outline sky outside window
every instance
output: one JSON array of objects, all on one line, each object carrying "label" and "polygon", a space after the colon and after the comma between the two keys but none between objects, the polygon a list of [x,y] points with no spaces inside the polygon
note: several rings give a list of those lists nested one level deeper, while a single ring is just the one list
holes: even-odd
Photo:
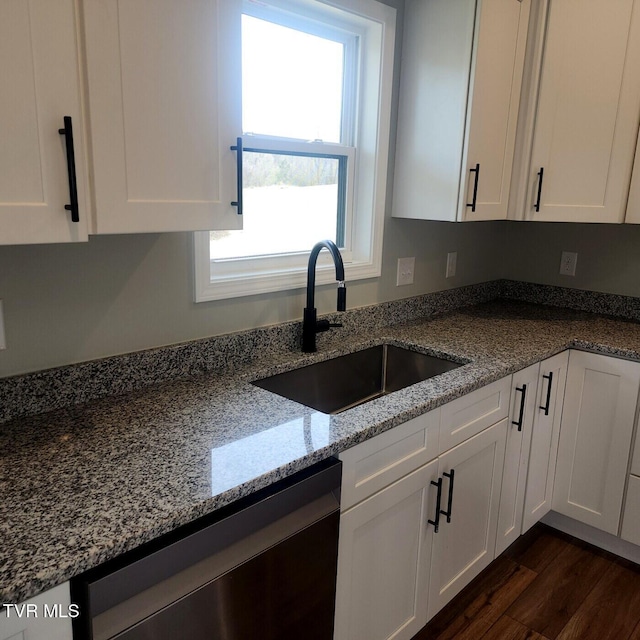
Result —
[{"label": "sky outside window", "polygon": [[341,129],[344,53],[343,44],[247,15],[242,16],[243,131],[252,133],[309,140],[319,139],[328,142],[341,143]]}]

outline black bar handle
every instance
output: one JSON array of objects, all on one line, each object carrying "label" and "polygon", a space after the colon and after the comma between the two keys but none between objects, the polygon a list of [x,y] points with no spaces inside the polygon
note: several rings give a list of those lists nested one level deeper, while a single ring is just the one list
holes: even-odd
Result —
[{"label": "black bar handle", "polygon": [[519,417],[517,421],[512,421],[512,425],[516,425],[518,427],[518,431],[522,431],[525,406],[526,395],[527,385],[523,383],[522,387],[516,387],[516,391],[518,391],[522,393],[519,413]]},{"label": "black bar handle", "polygon": [[446,511],[442,510],[440,512],[441,514],[446,516],[447,524],[451,522],[452,509],[452,505],[454,485],[454,468],[448,473],[444,472],[442,476],[449,478],[449,484],[448,503]]},{"label": "black bar handle", "polygon": [[230,147],[230,149],[237,152],[237,201],[233,201],[229,204],[237,208],[237,215],[243,215],[243,153],[242,138],[238,136],[236,145]]},{"label": "black bar handle", "polygon": [[551,391],[552,387],[553,373],[551,372],[547,375],[543,375],[543,378],[548,380],[548,385],[546,402],[545,406],[538,407],[545,412],[545,416],[549,415],[550,406],[551,398]]},{"label": "black bar handle", "polygon": [[437,486],[436,509],[435,516],[435,520],[427,519],[428,524],[432,524],[434,527],[434,532],[438,534],[440,520],[441,508],[442,486],[443,478],[439,478],[437,482],[435,481],[431,481],[431,485]]},{"label": "black bar handle", "polygon": [[71,203],[64,206],[65,210],[71,211],[71,220],[75,223],[79,222],[79,213],[77,189],[74,146],[72,120],[71,116],[63,116],[64,128],[59,129],[59,134],[65,135],[67,164],[70,199]]},{"label": "black bar handle", "polygon": [[544,173],[544,169],[542,166],[537,174],[538,178],[538,182],[537,197],[536,202],[534,206],[535,211],[538,212],[540,211],[541,201],[542,186]]},{"label": "black bar handle", "polygon": [[475,167],[468,170],[475,173],[474,184],[474,188],[473,193],[472,202],[466,204],[467,207],[471,207],[471,211],[474,212],[476,211],[477,196],[479,176],[479,172],[480,166],[478,162]]}]

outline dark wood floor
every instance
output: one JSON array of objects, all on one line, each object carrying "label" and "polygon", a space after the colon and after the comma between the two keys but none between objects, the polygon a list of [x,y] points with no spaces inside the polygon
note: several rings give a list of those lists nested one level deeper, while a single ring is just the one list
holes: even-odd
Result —
[{"label": "dark wood floor", "polygon": [[640,640],[640,567],[543,525],[537,525],[515,543],[432,620],[413,640]]}]

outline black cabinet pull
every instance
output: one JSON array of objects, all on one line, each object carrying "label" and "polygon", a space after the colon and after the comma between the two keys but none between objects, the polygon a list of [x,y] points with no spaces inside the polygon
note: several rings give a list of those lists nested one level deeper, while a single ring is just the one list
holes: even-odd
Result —
[{"label": "black cabinet pull", "polygon": [[544,169],[541,167],[537,175],[538,175],[538,182],[537,197],[536,202],[534,206],[535,211],[538,212],[540,211],[542,186],[544,173]]},{"label": "black cabinet pull", "polygon": [[512,421],[512,425],[516,425],[518,427],[518,431],[522,431],[525,406],[526,394],[527,385],[523,383],[522,387],[516,387],[516,391],[518,391],[522,393],[519,413],[519,417],[517,421]]},{"label": "black cabinet pull", "polygon": [[454,469],[451,469],[450,473],[443,472],[443,476],[449,478],[449,488],[447,509],[446,511],[442,510],[440,512],[441,514],[446,516],[447,524],[451,522],[452,506],[454,483]]},{"label": "black cabinet pull", "polygon": [[551,371],[548,375],[543,375],[543,378],[548,380],[548,385],[546,402],[545,406],[538,407],[543,410],[546,416],[550,415],[549,414],[551,398],[551,393],[553,374]]},{"label": "black cabinet pull", "polygon": [[65,210],[71,211],[71,220],[75,223],[79,222],[79,213],[77,189],[74,144],[73,137],[72,118],[69,116],[63,116],[64,128],[59,129],[59,134],[65,135],[67,164],[70,199],[71,203],[64,206]]},{"label": "black cabinet pull", "polygon": [[237,215],[243,215],[243,153],[242,138],[238,136],[236,145],[230,147],[230,149],[237,152],[237,201],[233,201],[229,204],[237,208]]},{"label": "black cabinet pull", "polygon": [[431,485],[437,486],[436,509],[435,516],[435,520],[427,519],[428,524],[432,524],[434,527],[434,532],[438,534],[440,520],[441,508],[442,484],[442,478],[439,478],[437,482],[435,481],[431,481]]},{"label": "black cabinet pull", "polygon": [[477,196],[479,177],[479,170],[480,166],[478,162],[475,167],[468,170],[475,173],[474,182],[474,188],[473,193],[472,202],[466,204],[467,207],[471,207],[471,211],[474,212],[476,211]]}]

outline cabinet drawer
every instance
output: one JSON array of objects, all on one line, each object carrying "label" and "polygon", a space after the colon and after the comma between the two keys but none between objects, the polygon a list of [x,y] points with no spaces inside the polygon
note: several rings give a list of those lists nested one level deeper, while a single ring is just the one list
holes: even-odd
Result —
[{"label": "cabinet drawer", "polygon": [[508,376],[453,401],[441,407],[440,453],[444,452],[459,444],[507,416],[509,409],[510,387],[511,376]]},{"label": "cabinet drawer", "polygon": [[409,421],[341,453],[339,457],[343,462],[341,507],[343,511],[438,456],[438,440],[440,408]]},{"label": "cabinet drawer", "polygon": [[640,545],[640,477],[632,475],[629,478],[621,535],[622,539],[635,544]]}]

